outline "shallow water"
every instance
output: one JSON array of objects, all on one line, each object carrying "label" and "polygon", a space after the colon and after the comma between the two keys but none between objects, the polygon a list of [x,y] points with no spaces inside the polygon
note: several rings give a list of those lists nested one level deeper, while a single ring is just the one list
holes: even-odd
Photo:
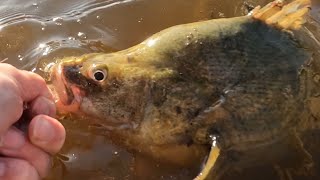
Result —
[{"label": "shallow water", "polygon": [[[109,52],[124,49],[140,42],[154,33],[173,25],[215,18],[239,16],[246,14],[249,6],[264,5],[269,0],[135,0],[70,0],[66,1],[58,0],[1,0],[0,5],[0,60],[14,65],[19,68],[34,71],[41,74],[45,65],[60,57],[74,55],[78,55],[90,52]],[[90,122],[66,118],[61,120],[67,128],[67,141],[59,156],[55,157],[55,164],[49,179],[55,180],[62,179],[137,179],[137,172],[141,173],[138,179],[192,179],[199,169],[192,169],[173,167],[155,162],[135,154],[130,153],[111,143],[90,126]],[[320,4],[315,1],[311,19],[306,28],[315,41],[320,40],[320,9]],[[247,174],[254,174],[261,179],[260,172],[264,173],[264,179],[273,179],[277,177],[273,170],[261,167],[254,171],[243,173],[240,179],[246,179]]]}]

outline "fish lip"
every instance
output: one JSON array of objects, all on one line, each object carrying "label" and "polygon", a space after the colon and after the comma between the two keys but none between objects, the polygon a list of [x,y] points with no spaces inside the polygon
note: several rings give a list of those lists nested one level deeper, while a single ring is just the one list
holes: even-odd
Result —
[{"label": "fish lip", "polygon": [[80,108],[80,104],[82,100],[81,92],[80,88],[75,85],[72,84],[67,82],[63,73],[63,63],[58,63],[54,68],[53,66],[52,75],[51,73],[52,79],[52,83],[54,87],[56,94],[56,101],[57,107],[63,111],[75,111]]}]

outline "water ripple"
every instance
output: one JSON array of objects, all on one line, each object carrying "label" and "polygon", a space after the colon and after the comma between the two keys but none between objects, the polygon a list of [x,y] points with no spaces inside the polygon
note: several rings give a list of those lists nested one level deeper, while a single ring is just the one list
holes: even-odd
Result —
[{"label": "water ripple", "polygon": [[93,2],[86,2],[79,4],[78,3],[76,7],[70,7],[59,15],[57,17],[57,13],[54,14],[56,15],[48,15],[47,17],[36,15],[39,13],[19,13],[15,12],[10,14],[2,14],[2,18],[0,15],[0,27],[6,25],[23,21],[28,20],[34,20],[45,23],[53,21],[58,17],[62,19],[69,20],[77,19],[86,16],[91,13],[101,9],[110,8],[110,7],[124,3],[128,3],[134,0],[121,0],[123,1],[115,0],[109,0],[107,1],[97,2],[91,3]]},{"label": "water ripple", "polygon": [[15,13],[17,14],[13,14],[9,16],[3,17],[5,18],[0,18],[0,26],[2,26],[18,22],[30,19],[30,20],[34,20],[42,22],[49,21],[49,20],[36,15],[31,14]]}]

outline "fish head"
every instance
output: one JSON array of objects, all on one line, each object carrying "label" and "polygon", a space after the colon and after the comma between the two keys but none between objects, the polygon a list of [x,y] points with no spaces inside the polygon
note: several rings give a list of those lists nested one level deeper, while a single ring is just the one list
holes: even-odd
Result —
[{"label": "fish head", "polygon": [[78,114],[84,116],[93,117],[103,124],[114,124],[119,125],[130,124],[134,121],[142,105],[143,90],[145,85],[143,82],[143,78],[134,78],[134,73],[127,72],[126,69],[133,69],[128,67],[128,61],[115,54],[90,54],[77,57],[69,57],[62,60],[51,68],[51,79],[53,86],[54,92],[57,98],[56,102],[59,112]]}]

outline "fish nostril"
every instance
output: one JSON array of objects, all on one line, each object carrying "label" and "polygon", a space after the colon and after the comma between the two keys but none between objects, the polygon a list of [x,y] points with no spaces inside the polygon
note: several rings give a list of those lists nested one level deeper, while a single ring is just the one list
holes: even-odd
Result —
[{"label": "fish nostril", "polygon": [[80,81],[82,74],[81,76],[80,69],[76,66],[64,66],[62,70],[64,75],[67,80],[71,82],[76,84],[80,84],[82,82]]}]

